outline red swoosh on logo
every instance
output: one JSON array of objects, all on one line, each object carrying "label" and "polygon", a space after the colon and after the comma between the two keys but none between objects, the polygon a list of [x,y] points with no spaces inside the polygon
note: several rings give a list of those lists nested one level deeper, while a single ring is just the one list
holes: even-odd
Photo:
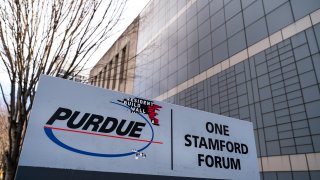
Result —
[{"label": "red swoosh on logo", "polygon": [[47,126],[47,125],[43,127],[48,128],[50,129],[64,131],[78,133],[87,134],[91,135],[107,137],[120,139],[127,140],[143,142],[150,142],[156,144],[163,144],[163,142],[158,141],[142,140],[143,139],[130,138],[119,136],[110,135],[106,134],[102,134],[89,132],[84,131],[74,130],[62,128],[60,128],[49,126]]}]

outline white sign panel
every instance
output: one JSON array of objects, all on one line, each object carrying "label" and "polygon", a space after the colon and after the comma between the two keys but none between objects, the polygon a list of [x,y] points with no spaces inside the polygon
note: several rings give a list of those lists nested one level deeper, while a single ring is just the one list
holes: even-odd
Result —
[{"label": "white sign panel", "polygon": [[145,99],[104,89],[47,76],[41,76],[20,158],[19,166],[82,170],[87,171],[113,172],[156,175],[227,179],[259,179],[257,159],[252,123],[175,105]]}]

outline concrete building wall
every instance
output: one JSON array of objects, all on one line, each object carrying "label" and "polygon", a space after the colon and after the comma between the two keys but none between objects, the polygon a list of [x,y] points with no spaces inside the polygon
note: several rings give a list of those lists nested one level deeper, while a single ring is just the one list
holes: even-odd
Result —
[{"label": "concrete building wall", "polygon": [[96,86],[109,89],[123,92],[131,94],[133,90],[133,83],[135,68],[136,51],[137,43],[137,38],[139,23],[139,17],[137,17],[112,46],[98,62],[90,72],[90,83]]},{"label": "concrete building wall", "polygon": [[261,179],[319,179],[320,175],[320,6],[320,0],[280,0],[276,1],[266,0],[167,0],[152,0],[140,15],[145,20],[140,23],[137,46],[136,73],[133,91],[134,95],[168,102],[220,114],[253,122],[261,174]]}]

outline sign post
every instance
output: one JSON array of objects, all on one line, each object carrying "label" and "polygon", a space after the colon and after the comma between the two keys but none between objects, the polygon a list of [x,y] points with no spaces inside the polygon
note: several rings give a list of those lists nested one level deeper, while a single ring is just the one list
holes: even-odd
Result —
[{"label": "sign post", "polygon": [[252,123],[171,104],[144,99],[138,97],[48,76],[41,76],[36,96],[30,118],[20,158],[16,179],[40,179],[44,177],[48,179],[99,179],[103,178],[116,179],[123,178],[138,179],[151,177],[158,179],[183,179],[190,178],[195,179],[199,178],[214,179],[259,179],[257,159]]}]

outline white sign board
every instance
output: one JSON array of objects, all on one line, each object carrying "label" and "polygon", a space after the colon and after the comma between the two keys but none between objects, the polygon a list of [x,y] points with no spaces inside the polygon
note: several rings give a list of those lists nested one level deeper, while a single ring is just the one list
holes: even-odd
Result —
[{"label": "white sign board", "polygon": [[38,167],[92,171],[127,173],[171,176],[228,179],[259,179],[257,158],[252,123],[171,104],[143,99],[134,96],[47,76],[41,76],[29,122],[18,166]]}]

